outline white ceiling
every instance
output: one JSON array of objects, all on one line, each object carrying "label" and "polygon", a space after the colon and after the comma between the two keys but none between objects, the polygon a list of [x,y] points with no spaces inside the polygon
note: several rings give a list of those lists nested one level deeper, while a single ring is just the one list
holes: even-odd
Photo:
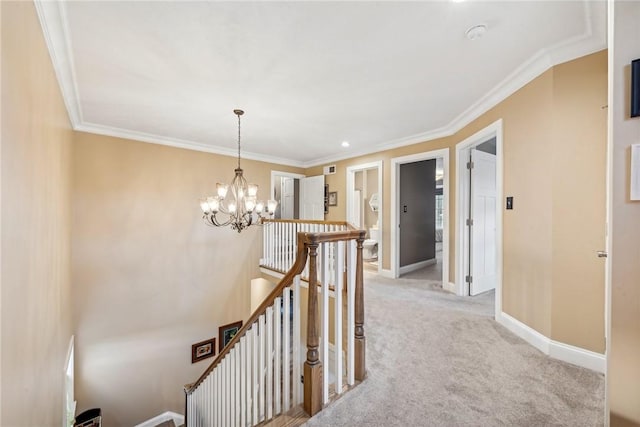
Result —
[{"label": "white ceiling", "polygon": [[[308,166],[451,134],[553,65],[606,48],[606,1],[523,1],[491,2],[470,0],[462,2],[119,2],[113,1],[35,2],[74,129],[232,155],[236,151],[237,121],[232,109],[245,109],[242,124],[242,157]],[[471,41],[463,35],[470,26],[482,23],[490,28],[482,39]],[[346,139],[352,145],[345,149],[339,144]]]}]

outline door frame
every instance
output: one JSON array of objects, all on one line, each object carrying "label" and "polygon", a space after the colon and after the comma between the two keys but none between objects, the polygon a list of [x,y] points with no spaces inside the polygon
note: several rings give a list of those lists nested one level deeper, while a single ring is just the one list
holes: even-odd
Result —
[{"label": "door frame", "polygon": [[352,207],[353,203],[353,195],[352,191],[355,184],[355,172],[373,169],[377,169],[378,173],[378,195],[379,199],[378,222],[379,231],[378,252],[378,273],[382,273],[383,256],[384,252],[383,237],[383,218],[384,203],[383,190],[383,160],[350,166],[346,168],[346,219],[349,223],[353,217]]},{"label": "door frame", "polygon": [[[299,179],[306,178],[306,175],[302,174],[286,172],[271,170],[271,174],[269,194],[269,198],[275,201],[275,181],[277,176],[287,177],[292,178]],[[300,204],[300,200],[297,200],[298,205]],[[280,203],[280,201],[277,202]]]},{"label": "door frame", "polygon": [[431,160],[443,157],[443,215],[442,276],[443,289],[453,292],[454,287],[449,282],[449,180],[449,148],[440,149],[404,156],[391,159],[391,213],[390,230],[391,252],[391,267],[390,276],[393,278],[399,278],[399,264],[400,252],[399,247],[400,233],[397,231],[399,227],[400,193],[400,166],[404,164],[413,163],[426,160]]},{"label": "door frame", "polygon": [[468,285],[465,281],[465,253],[468,249],[468,239],[465,239],[466,229],[465,221],[466,217],[464,207],[468,205],[467,200],[469,188],[469,183],[467,178],[466,160],[461,159],[463,152],[484,142],[494,137],[496,138],[496,271],[495,306],[495,315],[497,319],[502,311],[502,284],[503,262],[503,214],[502,205],[504,196],[503,185],[503,126],[501,118],[456,145],[456,198],[455,211],[456,242],[455,249],[456,271],[455,279],[456,287],[456,293],[461,296],[469,296]]}]

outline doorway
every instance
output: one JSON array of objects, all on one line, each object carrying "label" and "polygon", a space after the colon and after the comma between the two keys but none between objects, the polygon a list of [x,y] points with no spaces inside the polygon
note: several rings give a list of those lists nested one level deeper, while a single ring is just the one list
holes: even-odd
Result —
[{"label": "doorway", "polygon": [[475,296],[495,289],[495,309],[497,314],[501,309],[502,251],[502,164],[502,121],[500,120],[456,145],[457,184],[456,223],[457,236],[456,255],[457,267],[456,276],[457,294],[465,296]]},{"label": "doorway", "polygon": [[448,174],[449,158],[449,149],[441,149],[392,159],[391,189],[392,193],[391,216],[391,277],[397,278],[401,275],[412,275],[419,274],[419,278],[430,278],[441,282],[443,289],[453,292],[453,288],[449,281],[449,217],[448,213],[449,195],[449,178]]},{"label": "doorway", "polygon": [[347,221],[357,228],[367,230],[363,251],[364,268],[378,273],[382,272],[383,248],[383,200],[382,161],[347,167],[346,182],[347,204]]},{"label": "doorway", "polygon": [[324,175],[308,177],[302,174],[291,173],[278,171],[271,171],[271,195],[278,203],[274,216],[275,219],[292,219],[315,220],[324,220]]}]

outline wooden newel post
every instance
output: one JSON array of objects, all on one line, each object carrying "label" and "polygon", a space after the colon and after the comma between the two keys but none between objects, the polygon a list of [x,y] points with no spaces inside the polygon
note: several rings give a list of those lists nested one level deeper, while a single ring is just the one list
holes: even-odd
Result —
[{"label": "wooden newel post", "polygon": [[322,364],[319,359],[318,313],[317,280],[317,253],[318,243],[311,243],[309,246],[309,279],[307,333],[307,358],[304,364],[304,397],[303,408],[311,417],[322,409],[322,389],[323,385]]},{"label": "wooden newel post", "polygon": [[355,293],[355,329],[354,333],[355,337],[355,379],[361,381],[365,379],[366,373],[366,342],[364,332],[364,301],[363,278],[363,248],[364,236],[357,239],[356,266]]}]

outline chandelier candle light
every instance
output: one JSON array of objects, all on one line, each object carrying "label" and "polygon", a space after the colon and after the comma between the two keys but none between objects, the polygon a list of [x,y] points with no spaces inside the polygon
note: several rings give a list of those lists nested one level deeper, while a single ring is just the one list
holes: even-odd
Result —
[{"label": "chandelier candle light", "polygon": [[256,222],[261,225],[263,219],[273,217],[278,201],[268,200],[266,206],[263,201],[257,200],[258,185],[248,184],[240,165],[241,158],[240,151],[240,118],[245,112],[237,109],[233,112],[238,116],[238,165],[235,171],[235,176],[230,184],[216,183],[217,195],[201,199],[200,205],[204,214],[203,218],[208,225],[221,227],[230,226],[239,233]]}]

